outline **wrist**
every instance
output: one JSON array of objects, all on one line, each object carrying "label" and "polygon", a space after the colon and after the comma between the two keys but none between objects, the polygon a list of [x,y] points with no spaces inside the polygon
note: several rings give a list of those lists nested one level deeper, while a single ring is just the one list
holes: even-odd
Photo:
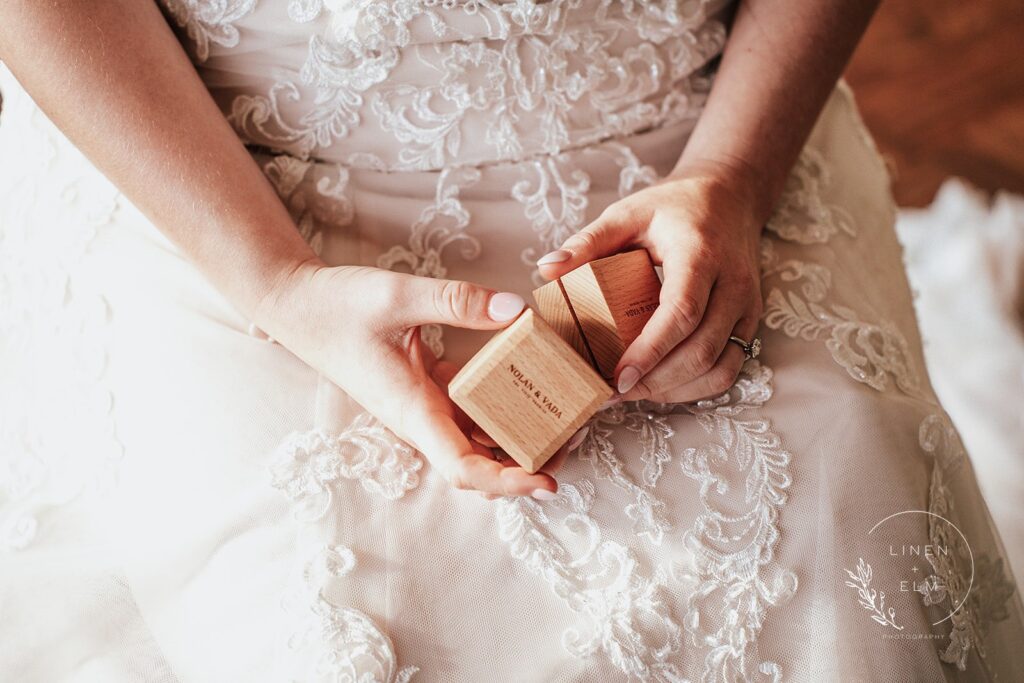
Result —
[{"label": "wrist", "polygon": [[284,261],[267,276],[262,295],[258,296],[252,308],[252,321],[260,328],[274,336],[273,330],[288,323],[282,319],[284,313],[295,308],[304,298],[303,293],[312,281],[317,272],[327,267],[326,263],[316,255],[301,258],[296,258]]},{"label": "wrist", "polygon": [[778,192],[749,164],[740,159],[723,159],[706,157],[691,159],[684,157],[663,181],[684,180],[701,184],[709,195],[718,198],[723,198],[743,208],[750,229],[760,233],[771,214],[778,197]]}]

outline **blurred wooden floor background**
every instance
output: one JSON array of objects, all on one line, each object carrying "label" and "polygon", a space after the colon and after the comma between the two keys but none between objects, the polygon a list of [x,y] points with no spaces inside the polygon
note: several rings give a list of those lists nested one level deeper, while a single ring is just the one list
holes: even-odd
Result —
[{"label": "blurred wooden floor background", "polygon": [[987,190],[1005,189],[1024,194],[1024,0],[889,0],[883,1],[845,76],[856,94],[862,113],[880,148],[896,169],[895,192],[899,205],[922,206],[930,202],[942,180],[951,174],[963,177]]}]

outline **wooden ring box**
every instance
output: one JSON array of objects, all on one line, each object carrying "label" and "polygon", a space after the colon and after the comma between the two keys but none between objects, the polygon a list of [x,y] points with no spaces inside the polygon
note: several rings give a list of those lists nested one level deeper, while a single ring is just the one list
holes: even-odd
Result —
[{"label": "wooden ring box", "polygon": [[513,323],[490,339],[448,384],[451,399],[510,456],[528,472],[536,472],[614,393],[607,382],[626,347],[637,337],[658,304],[660,281],[646,250],[628,252],[590,262],[534,291],[538,313],[528,308]]}]

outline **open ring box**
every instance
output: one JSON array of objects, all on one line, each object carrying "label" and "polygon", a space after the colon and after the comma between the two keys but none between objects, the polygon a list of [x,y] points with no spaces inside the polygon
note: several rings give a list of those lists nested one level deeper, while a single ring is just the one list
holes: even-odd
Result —
[{"label": "open ring box", "polygon": [[613,395],[608,383],[622,354],[640,333],[658,305],[661,283],[647,250],[636,250],[593,261],[533,291],[538,310],[527,309],[510,325],[494,336],[474,355],[449,384],[449,394],[454,402],[527,472],[534,473]]}]

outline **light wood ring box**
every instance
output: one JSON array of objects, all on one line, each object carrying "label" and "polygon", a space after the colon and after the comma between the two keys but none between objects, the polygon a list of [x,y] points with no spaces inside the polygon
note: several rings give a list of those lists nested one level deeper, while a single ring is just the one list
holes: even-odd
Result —
[{"label": "light wood ring box", "polygon": [[661,283],[646,250],[635,250],[591,262],[534,291],[540,315],[529,309],[492,339],[465,365],[449,384],[449,395],[454,402],[527,472],[536,472],[613,394],[607,382],[626,348],[637,337],[658,304]]},{"label": "light wood ring box", "polygon": [[532,309],[526,309],[511,325],[494,336],[460,371],[449,384],[449,394],[452,400],[507,453],[528,472],[534,473],[613,395],[610,386]]},{"label": "light wood ring box", "polygon": [[533,291],[539,312],[564,339],[606,379],[611,379],[618,363],[626,349],[638,336],[658,305],[661,283],[648,252],[642,249],[592,261]]}]

